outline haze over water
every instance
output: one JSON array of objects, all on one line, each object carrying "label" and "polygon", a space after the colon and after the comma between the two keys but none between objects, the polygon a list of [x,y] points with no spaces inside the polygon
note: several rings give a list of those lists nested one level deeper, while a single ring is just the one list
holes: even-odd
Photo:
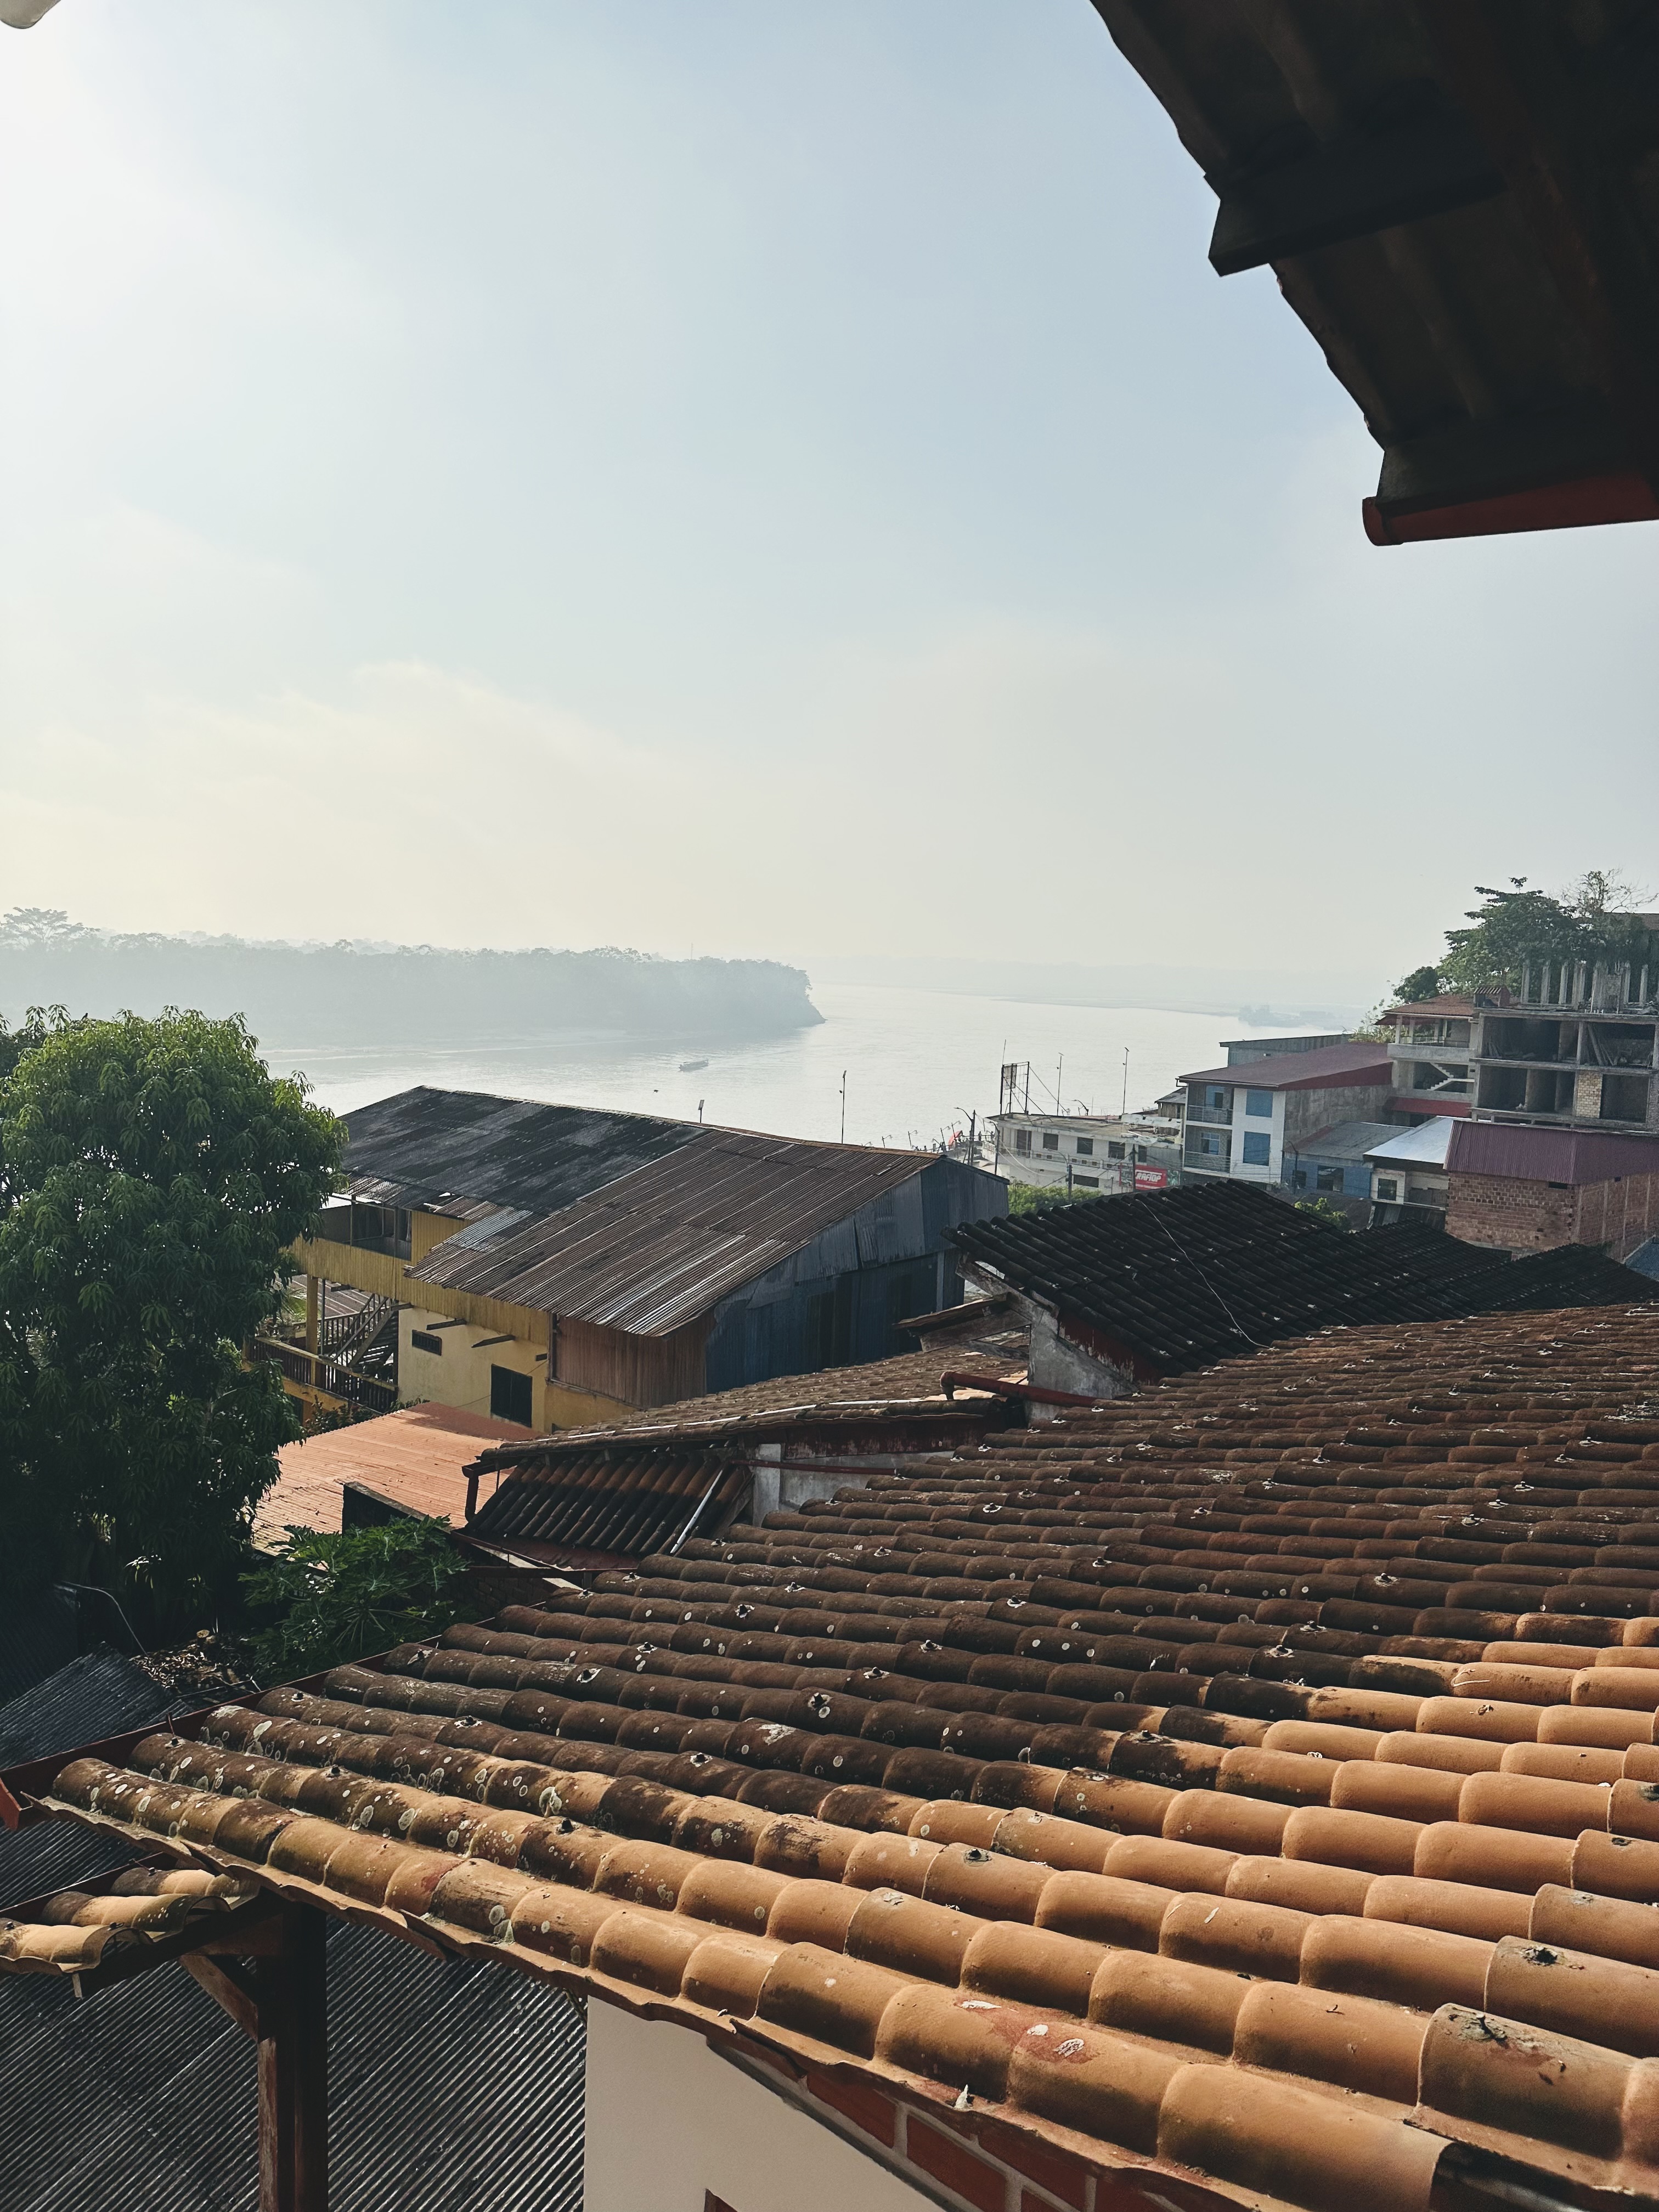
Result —
[{"label": "haze over water", "polygon": [[[847,1070],[846,1134],[849,1142],[929,1146],[966,1121],[968,1113],[995,1110],[999,1067],[1006,1060],[1032,1063],[1031,1105],[1052,1107],[1058,1062],[1067,1110],[1117,1111],[1124,1098],[1124,1049],[1128,1051],[1127,1104],[1145,1108],[1182,1073],[1219,1062],[1221,1038],[1274,1034],[1223,1015],[1051,1005],[890,987],[821,985],[812,992],[824,1023],[779,1038],[726,1046],[688,1036],[671,1045],[569,1033],[486,1044],[364,1050],[261,1040],[273,1070],[304,1072],[320,1102],[340,1112],[420,1084],[696,1120],[701,1102],[708,1122],[831,1141],[840,1135],[842,1072]],[[680,1061],[708,1057],[707,1067],[681,1073]]]}]

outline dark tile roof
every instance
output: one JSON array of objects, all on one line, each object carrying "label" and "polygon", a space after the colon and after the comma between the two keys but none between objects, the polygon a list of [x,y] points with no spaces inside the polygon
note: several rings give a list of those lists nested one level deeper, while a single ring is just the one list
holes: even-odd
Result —
[{"label": "dark tile roof", "polygon": [[[72,1761],[36,1784],[47,1806],[153,1849],[173,1829],[202,1859],[263,1882],[301,1878],[374,1926],[423,1922],[477,1965],[560,1977],[811,2084],[834,2075],[1048,2170],[1077,2203],[1079,2163],[1167,2204],[1210,2180],[1238,2202],[1428,2212],[1494,2172],[1504,2202],[1581,2205],[1659,2194],[1648,2086],[1659,1962],[1650,1901],[1659,1895],[1659,1310],[1640,1306],[1335,1331],[1020,1431],[925,1473],[885,1476],[573,1590],[147,1739],[112,1765]],[[444,2067],[480,2046],[445,2035]]]},{"label": "dark tile roof", "polygon": [[1626,1302],[1632,1296],[1631,1274],[1585,1248],[1568,1247],[1517,1262],[1429,1229],[1401,1227],[1341,1233],[1264,1192],[1241,1182],[1218,1182],[1161,1194],[1109,1199],[963,1228],[953,1237],[962,1258],[1096,1331],[1156,1373],[1177,1374],[1321,1328],[1536,1306]]}]

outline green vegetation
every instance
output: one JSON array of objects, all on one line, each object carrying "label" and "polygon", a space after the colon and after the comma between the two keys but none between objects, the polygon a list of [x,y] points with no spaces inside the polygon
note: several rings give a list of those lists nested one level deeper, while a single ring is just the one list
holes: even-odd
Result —
[{"label": "green vegetation", "polygon": [[1652,940],[1635,916],[1641,895],[1612,872],[1592,871],[1556,896],[1528,888],[1526,878],[1511,878],[1510,889],[1475,886],[1481,904],[1465,916],[1471,927],[1446,933],[1447,951],[1437,964],[1414,969],[1397,987],[1397,1003],[1420,1002],[1443,994],[1485,993],[1519,987],[1523,966],[1577,962],[1615,965],[1642,961]]},{"label": "green vegetation", "polygon": [[115,1592],[148,1640],[204,1621],[234,1586],[256,1500],[276,1476],[276,1449],[299,1433],[296,1413],[273,1368],[245,1369],[240,1347],[270,1323],[279,1304],[289,1248],[337,1183],[343,1133],[331,1115],[307,1103],[301,1084],[271,1078],[242,1023],[171,1011],[156,1019],[70,1020],[60,1007],[0,1030],[0,1470],[8,1534],[0,1580],[15,1590],[58,1578],[99,1585]]},{"label": "green vegetation", "polygon": [[254,1606],[283,1609],[278,1623],[252,1638],[256,1672],[269,1682],[301,1676],[441,1631],[463,1614],[464,1569],[442,1519],[400,1517],[380,1526],[331,1534],[289,1528],[286,1547],[243,1578],[246,1593]]},{"label": "green vegetation", "polygon": [[1069,1194],[1063,1186],[1040,1186],[1012,1182],[1009,1188],[1009,1214],[1017,1217],[1073,1203],[1085,1202],[1116,1194],[1100,1191],[1078,1191]]},{"label": "green vegetation", "polygon": [[1335,1231],[1348,1231],[1353,1225],[1348,1215],[1328,1197],[1316,1197],[1295,1201],[1295,1210]]}]

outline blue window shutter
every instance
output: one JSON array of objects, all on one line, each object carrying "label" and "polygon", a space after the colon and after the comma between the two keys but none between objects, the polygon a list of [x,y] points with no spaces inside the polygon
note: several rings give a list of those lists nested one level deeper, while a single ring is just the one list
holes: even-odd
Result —
[{"label": "blue window shutter", "polygon": [[1264,1090],[1247,1090],[1245,1110],[1248,1117],[1271,1120],[1273,1114],[1273,1093]]},{"label": "blue window shutter", "polygon": [[1244,1133],[1243,1139],[1242,1160],[1245,1164],[1270,1164],[1271,1139],[1267,1133],[1252,1131]]}]

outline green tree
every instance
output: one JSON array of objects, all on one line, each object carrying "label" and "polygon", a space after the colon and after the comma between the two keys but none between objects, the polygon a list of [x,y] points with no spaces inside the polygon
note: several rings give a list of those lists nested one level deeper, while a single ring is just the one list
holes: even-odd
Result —
[{"label": "green tree", "polygon": [[1321,1196],[1295,1201],[1295,1210],[1331,1229],[1346,1232],[1352,1229],[1353,1224],[1346,1212],[1328,1198]]},{"label": "green tree", "polygon": [[1109,1192],[1079,1190],[1069,1193],[1063,1185],[1036,1185],[1010,1182],[1008,1213],[1017,1217],[1070,1204],[1091,1201],[1115,1194]]},{"label": "green tree", "polygon": [[275,1315],[291,1264],[287,1249],[337,1182],[343,1133],[331,1115],[307,1103],[301,1083],[270,1077],[243,1024],[170,1010],[158,1019],[70,1020],[58,1009],[0,1035],[0,1462],[9,1537],[0,1573],[15,1586],[58,1576],[112,1589],[151,1633],[190,1624],[209,1612],[238,1566],[256,1500],[276,1475],[275,1449],[299,1432],[295,1413],[272,1368],[245,1369],[240,1348]]},{"label": "green tree", "polygon": [[266,1682],[293,1678],[436,1632],[462,1615],[463,1565],[441,1519],[401,1517],[384,1524],[342,1533],[289,1528],[286,1546],[243,1580],[248,1596],[257,1606],[281,1607],[280,1620],[253,1639],[254,1664]]},{"label": "green tree", "polygon": [[1433,1000],[1441,994],[1442,987],[1440,971],[1434,965],[1422,965],[1412,970],[1396,985],[1392,1003],[1398,1005],[1420,1004]]},{"label": "green tree", "polygon": [[1616,874],[1593,870],[1557,897],[1528,887],[1526,878],[1511,878],[1510,889],[1476,886],[1481,904],[1466,915],[1472,927],[1447,932],[1447,953],[1439,968],[1445,987],[1469,994],[1519,988],[1523,966],[1583,961],[1615,966],[1627,961],[1640,963],[1651,939],[1635,915],[1638,895]]}]

